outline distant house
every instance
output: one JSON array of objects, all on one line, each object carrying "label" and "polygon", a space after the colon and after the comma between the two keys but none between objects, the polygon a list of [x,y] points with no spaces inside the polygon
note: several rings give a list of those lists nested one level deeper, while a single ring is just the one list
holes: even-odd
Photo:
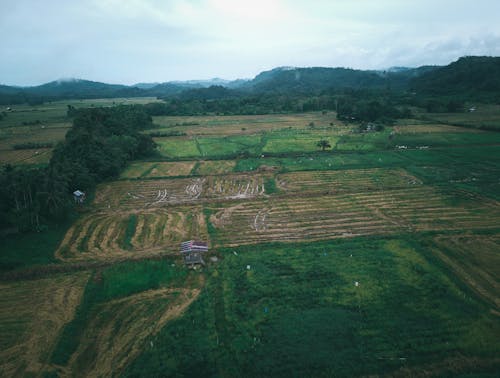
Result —
[{"label": "distant house", "polygon": [[79,190],[77,190],[73,192],[73,196],[74,196],[75,203],[82,204],[85,200],[86,196],[85,193]]},{"label": "distant house", "polygon": [[200,264],[204,265],[203,254],[208,252],[208,246],[207,242],[190,240],[191,241],[186,241],[181,243],[181,255],[183,256],[185,264],[188,265]]}]

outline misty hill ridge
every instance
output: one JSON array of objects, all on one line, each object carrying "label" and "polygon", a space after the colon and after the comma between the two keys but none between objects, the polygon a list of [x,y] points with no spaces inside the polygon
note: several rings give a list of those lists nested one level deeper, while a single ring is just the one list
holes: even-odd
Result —
[{"label": "misty hill ridge", "polygon": [[437,68],[421,75],[412,81],[412,88],[416,91],[433,94],[443,94],[485,92],[500,92],[500,57],[474,57],[463,57],[456,61],[446,66]]},{"label": "misty hill ridge", "polygon": [[140,83],[135,86],[103,83],[79,79],[63,79],[32,87],[17,87],[0,85],[0,103],[4,104],[55,100],[69,98],[77,99],[107,97],[144,97],[148,96],[167,97],[175,96],[184,99],[188,98],[199,99],[222,98],[249,94],[272,93],[302,94],[317,93],[326,90],[349,89],[389,89],[395,91],[414,91],[431,94],[479,93],[500,91],[500,57],[464,57],[444,67],[434,66],[424,66],[416,68],[396,67],[381,71],[367,70],[358,70],[347,68],[313,67],[308,68],[288,67],[280,67],[259,73],[254,79],[229,81],[221,79],[180,81],[161,83]]}]

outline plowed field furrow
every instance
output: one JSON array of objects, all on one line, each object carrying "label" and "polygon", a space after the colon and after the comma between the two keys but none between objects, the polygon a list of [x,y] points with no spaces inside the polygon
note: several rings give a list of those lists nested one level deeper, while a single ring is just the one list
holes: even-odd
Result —
[{"label": "plowed field furrow", "polygon": [[477,199],[460,201],[460,207],[450,206],[450,196],[425,187],[420,187],[407,190],[396,190],[374,193],[360,193],[338,196],[333,195],[311,197],[306,200],[287,197],[273,199],[272,203],[252,201],[243,203],[226,214],[224,210],[217,212],[215,218],[225,216],[222,226],[214,225],[218,230],[217,239],[219,244],[226,245],[248,244],[271,241],[307,239],[313,238],[326,239],[356,235],[381,234],[401,231],[428,230],[453,230],[465,227],[474,227],[481,228],[499,224],[491,220],[500,218],[498,207],[487,202],[481,202]]},{"label": "plowed field furrow", "polygon": [[191,203],[213,199],[230,199],[251,198],[263,194],[263,176],[231,176],[227,177],[211,176],[193,179],[179,179],[118,181],[99,187],[100,193],[93,202],[96,207],[104,210],[109,209],[125,209],[159,207],[174,204]]},{"label": "plowed field furrow", "polygon": [[[200,206],[180,208],[176,207],[173,211],[158,210],[135,214],[137,219],[129,244],[125,243],[126,231],[129,224],[131,214],[127,213],[89,214],[78,222],[68,231],[67,235],[55,256],[63,260],[75,260],[96,259],[103,260],[136,256],[138,252],[145,254],[168,252],[178,249],[178,244],[187,238],[199,237],[208,240],[207,226]],[[77,245],[71,244],[74,239],[79,241]]]}]

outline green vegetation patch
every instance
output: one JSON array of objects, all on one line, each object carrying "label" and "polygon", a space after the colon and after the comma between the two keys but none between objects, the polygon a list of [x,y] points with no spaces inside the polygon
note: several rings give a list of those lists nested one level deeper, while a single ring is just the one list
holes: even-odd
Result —
[{"label": "green vegetation patch", "polygon": [[136,178],[140,177],[146,173],[154,167],[156,163],[150,162],[136,162],[132,163],[121,173],[120,178]]},{"label": "green vegetation patch", "polygon": [[500,133],[434,133],[408,134],[396,134],[393,139],[393,142],[397,145],[404,145],[408,147],[416,147],[427,146],[434,147],[459,145],[476,144],[491,144],[500,143]]},{"label": "green vegetation patch", "polygon": [[154,138],[154,140],[158,145],[158,149],[161,154],[166,157],[171,158],[200,157],[200,152],[198,149],[196,141],[193,139],[189,139],[185,137],[170,137],[168,138]]},{"label": "green vegetation patch", "polygon": [[131,241],[133,237],[135,234],[137,222],[137,215],[135,214],[131,214],[128,219],[122,244],[123,248],[128,250],[133,248]]},{"label": "green vegetation patch", "polygon": [[213,161],[200,161],[197,165],[193,170],[193,174],[198,175],[205,175],[226,174],[232,172],[236,164],[236,160],[215,160]]},{"label": "green vegetation patch", "polygon": [[[459,358],[461,362],[456,371],[464,373],[481,369],[491,374],[498,367],[493,360],[498,343],[494,335],[500,331],[498,322],[470,292],[450,279],[448,271],[436,261],[428,250],[410,240],[366,238],[346,241],[251,246],[219,250],[224,258],[211,272],[206,291],[182,318],[168,325],[154,338],[155,348],[145,350],[129,368],[128,375],[190,375],[204,371],[206,376],[354,376],[386,373],[400,369],[420,369],[433,370],[433,366],[446,358]],[[485,367],[479,368],[473,364],[475,357],[491,359]]]},{"label": "green vegetation patch", "polygon": [[215,157],[234,156],[242,154],[256,155],[260,153],[261,135],[235,135],[235,136],[200,138],[197,139],[202,157]]},{"label": "green vegetation patch", "polygon": [[0,271],[6,271],[23,268],[34,265],[39,265],[48,264],[56,262],[54,255],[55,251],[69,228],[70,223],[59,224],[51,223],[47,227],[43,232],[32,232],[2,236],[2,241],[0,244]]},{"label": "green vegetation patch", "polygon": [[332,132],[309,130],[301,130],[287,129],[265,134],[265,144],[262,151],[268,153],[299,152],[312,152],[318,150],[317,142],[321,139],[325,139],[333,146],[337,143],[338,137]]},{"label": "green vegetation patch", "polygon": [[303,155],[287,157],[279,157],[251,158],[239,159],[234,169],[237,172],[252,171],[257,170],[263,167],[276,167],[281,171],[328,170],[354,168],[387,167],[401,166],[402,167],[408,164],[408,160],[398,151],[357,152],[351,153],[330,151],[325,152]]}]

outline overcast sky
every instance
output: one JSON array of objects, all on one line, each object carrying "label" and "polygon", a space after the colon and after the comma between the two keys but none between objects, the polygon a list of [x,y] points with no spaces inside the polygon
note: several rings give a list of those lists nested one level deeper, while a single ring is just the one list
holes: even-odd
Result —
[{"label": "overcast sky", "polygon": [[500,56],[500,0],[250,0],[16,0],[0,2],[0,34],[2,38],[0,50],[0,83],[11,85],[35,85],[61,78],[73,77],[112,83],[162,82],[173,80],[220,78],[231,79],[253,77],[261,71],[280,66],[319,66],[379,69],[394,66],[417,66],[429,64],[447,64],[463,55],[479,55]]}]

